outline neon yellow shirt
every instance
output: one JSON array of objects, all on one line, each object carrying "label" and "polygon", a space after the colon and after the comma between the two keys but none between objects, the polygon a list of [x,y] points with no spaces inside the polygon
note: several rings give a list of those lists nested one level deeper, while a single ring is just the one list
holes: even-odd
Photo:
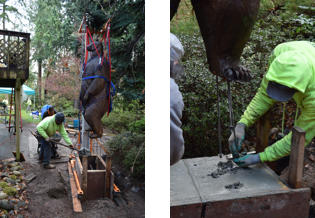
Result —
[{"label": "neon yellow shirt", "polygon": [[[315,135],[315,48],[310,42],[304,41],[294,41],[292,42],[282,43],[275,48],[270,58],[270,66],[255,96],[250,103],[241,118],[239,122],[243,123],[248,127],[252,125],[257,119],[270,109],[275,101],[268,96],[266,92],[267,86],[269,81],[273,81],[286,86],[297,90],[293,97],[301,113],[296,122],[295,125],[301,128],[306,132],[305,145],[309,144]],[[262,152],[259,155],[262,162],[269,161],[273,161],[285,156],[289,155],[291,148],[291,142],[292,132],[291,132],[280,140],[269,146]]]},{"label": "neon yellow shirt", "polygon": [[55,115],[47,117],[38,124],[37,127],[36,127],[39,134],[46,139],[56,134],[56,131],[58,131],[61,135],[66,143],[69,145],[73,144],[72,143],[65,129],[63,124],[57,125],[55,121]]}]

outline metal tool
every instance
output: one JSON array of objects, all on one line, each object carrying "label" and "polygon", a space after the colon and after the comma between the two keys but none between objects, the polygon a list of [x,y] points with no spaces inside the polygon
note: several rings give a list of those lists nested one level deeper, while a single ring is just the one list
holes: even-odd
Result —
[{"label": "metal tool", "polygon": [[64,147],[67,147],[68,148],[79,152],[79,150],[73,147],[69,147],[69,146],[62,143],[58,142],[54,140],[51,140],[49,141],[60,145]]},{"label": "metal tool", "polygon": [[[237,140],[235,132],[234,121],[234,117],[232,105],[232,98],[230,88],[230,80],[227,80],[228,92],[228,96],[229,112],[229,119],[230,121],[229,126],[231,131],[234,136],[234,142],[237,147]],[[238,158],[240,156],[238,151],[236,151],[236,152],[231,155],[233,155],[233,159],[236,158]]]},{"label": "metal tool", "polygon": [[221,118],[220,107],[220,101],[219,84],[218,77],[220,76],[216,75],[216,80],[217,96],[217,104],[218,120],[218,133],[219,149],[219,156],[221,159],[223,155],[222,150],[222,145],[221,128],[221,121],[220,116]]}]

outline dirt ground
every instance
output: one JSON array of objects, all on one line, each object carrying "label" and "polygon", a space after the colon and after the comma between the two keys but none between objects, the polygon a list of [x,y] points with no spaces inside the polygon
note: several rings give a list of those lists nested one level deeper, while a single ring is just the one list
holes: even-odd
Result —
[{"label": "dirt ground", "polygon": [[[28,210],[23,213],[24,217],[46,217],[44,218],[73,217],[92,217],[99,218],[97,217],[111,218],[118,217],[139,218],[144,217],[145,207],[144,190],[137,190],[131,189],[127,190],[123,193],[126,204],[118,206],[110,199],[89,200],[89,201],[82,202],[83,213],[73,213],[72,201],[67,164],[68,156],[72,150],[59,146],[58,149],[58,153],[62,155],[62,159],[58,161],[63,163],[55,163],[56,169],[45,170],[38,161],[38,156],[36,151],[37,147],[37,140],[26,129],[35,129],[35,125],[29,124],[23,127],[23,134],[27,135],[29,152],[26,156],[27,161],[23,163],[25,170],[25,177],[33,174],[37,177],[27,185],[27,194],[29,202]],[[74,143],[75,139],[71,138]]]}]

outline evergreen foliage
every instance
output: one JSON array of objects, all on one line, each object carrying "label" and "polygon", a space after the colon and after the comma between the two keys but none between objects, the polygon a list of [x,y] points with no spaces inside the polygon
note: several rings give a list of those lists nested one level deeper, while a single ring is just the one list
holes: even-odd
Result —
[{"label": "evergreen foliage", "polygon": [[[193,16],[191,7],[188,0],[186,2],[179,11],[180,15],[171,22],[171,30],[174,30],[182,43],[186,53],[182,59],[185,69],[185,75],[178,83],[183,96],[185,105],[182,119],[185,143],[185,157],[210,156],[218,154],[217,106],[217,96],[215,76],[209,72],[204,45],[200,33],[192,30],[190,27],[186,28],[186,24],[182,24],[180,19],[184,19],[190,22],[196,22],[184,16]],[[251,37],[244,49],[241,59],[242,64],[251,70],[253,78],[250,83],[232,83],[231,89],[235,118],[234,122],[237,122],[251,100],[254,96],[260,84],[261,79],[268,69],[268,63],[269,55],[276,45],[283,42],[295,40],[304,40],[315,41],[315,22],[314,17],[305,14],[293,9],[294,1],[267,1],[261,1],[259,16],[252,32]],[[221,110],[222,142],[224,149],[224,153],[229,153],[228,146],[228,138],[230,134],[227,95],[227,89],[226,82],[220,80]],[[255,141],[255,128],[253,127],[246,132],[247,138],[251,141]],[[274,119],[273,125],[281,128],[281,115],[279,114],[279,119]],[[276,105],[277,111],[280,112],[281,105]],[[185,12],[181,11],[185,7]]]}]

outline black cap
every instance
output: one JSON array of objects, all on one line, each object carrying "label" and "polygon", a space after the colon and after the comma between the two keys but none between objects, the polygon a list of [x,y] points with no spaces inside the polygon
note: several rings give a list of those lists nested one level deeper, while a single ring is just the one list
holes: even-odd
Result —
[{"label": "black cap", "polygon": [[267,88],[267,93],[269,97],[273,99],[281,102],[285,102],[291,99],[294,94],[297,90],[280,84],[272,81],[269,81]]},{"label": "black cap", "polygon": [[63,121],[64,123],[65,118],[63,113],[59,112],[57,113],[56,113],[55,117],[55,121],[57,125],[60,125]]}]

